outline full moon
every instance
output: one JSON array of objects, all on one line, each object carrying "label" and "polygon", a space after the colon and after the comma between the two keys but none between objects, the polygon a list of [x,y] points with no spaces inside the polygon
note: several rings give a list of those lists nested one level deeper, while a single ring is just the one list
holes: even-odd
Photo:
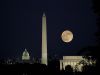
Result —
[{"label": "full moon", "polygon": [[72,31],[66,30],[62,33],[61,37],[64,43],[65,41],[67,43],[72,41],[73,37],[73,33],[71,32]]}]

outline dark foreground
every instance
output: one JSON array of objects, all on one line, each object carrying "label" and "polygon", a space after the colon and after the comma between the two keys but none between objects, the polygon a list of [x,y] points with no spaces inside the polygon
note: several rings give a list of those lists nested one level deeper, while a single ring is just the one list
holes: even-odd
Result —
[{"label": "dark foreground", "polygon": [[92,75],[97,75],[96,70],[95,71],[89,70],[82,72],[73,72],[73,69],[71,68],[70,67],[65,70],[60,71],[59,68],[51,66],[47,66],[42,64],[16,64],[12,65],[0,65],[0,75],[39,75],[37,74],[41,75],[39,74],[53,75],[51,74],[60,75],[85,75],[89,74]]}]

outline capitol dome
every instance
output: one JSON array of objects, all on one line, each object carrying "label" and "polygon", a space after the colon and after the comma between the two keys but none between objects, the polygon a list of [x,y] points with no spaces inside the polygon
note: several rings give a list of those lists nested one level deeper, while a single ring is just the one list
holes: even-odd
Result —
[{"label": "capitol dome", "polygon": [[30,56],[26,48],[22,55],[22,60],[30,60]]}]

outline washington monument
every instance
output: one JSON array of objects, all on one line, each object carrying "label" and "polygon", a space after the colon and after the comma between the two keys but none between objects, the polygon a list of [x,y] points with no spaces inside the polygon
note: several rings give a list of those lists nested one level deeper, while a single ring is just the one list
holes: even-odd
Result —
[{"label": "washington monument", "polygon": [[42,20],[42,58],[41,62],[42,64],[46,64],[47,66],[47,32],[46,28],[47,30],[46,25],[46,18],[45,13],[43,13]]}]

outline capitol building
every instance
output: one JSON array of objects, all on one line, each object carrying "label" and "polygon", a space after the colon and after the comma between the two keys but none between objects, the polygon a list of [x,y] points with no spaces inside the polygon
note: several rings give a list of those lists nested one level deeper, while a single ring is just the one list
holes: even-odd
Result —
[{"label": "capitol building", "polygon": [[30,60],[30,56],[26,48],[25,50],[22,54],[22,60],[25,61]]}]

